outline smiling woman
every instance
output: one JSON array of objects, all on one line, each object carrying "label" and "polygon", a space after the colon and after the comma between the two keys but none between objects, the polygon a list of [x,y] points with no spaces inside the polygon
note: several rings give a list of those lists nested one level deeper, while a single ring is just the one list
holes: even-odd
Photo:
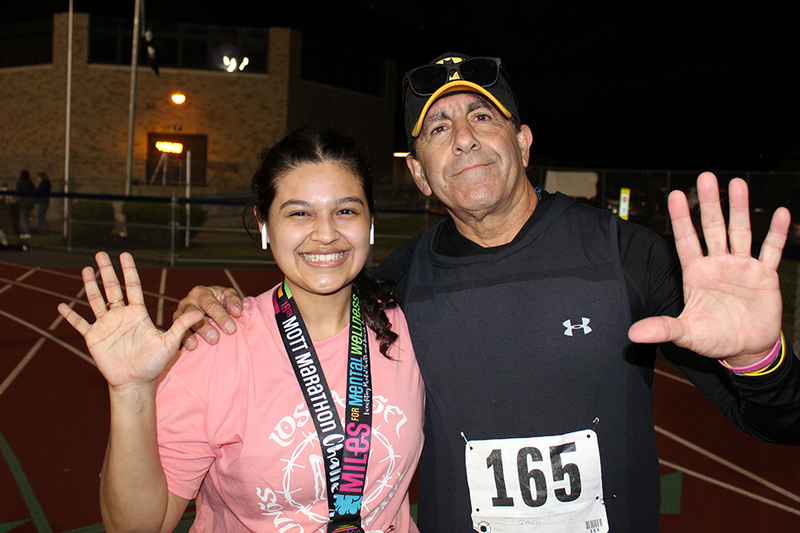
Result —
[{"label": "smiling woman", "polygon": [[91,268],[84,269],[83,280],[96,321],[92,326],[63,303],[58,309],[83,336],[108,384],[111,403],[111,434],[101,481],[101,500],[105,525],[111,530],[172,531],[192,498],[198,500],[194,531],[258,531],[295,528],[302,531],[417,532],[410,514],[408,490],[422,447],[423,387],[404,317],[393,301],[391,285],[375,281],[365,269],[373,211],[372,179],[352,140],[330,130],[302,130],[291,134],[262,155],[262,162],[253,179],[254,211],[286,280],[257,297],[245,299],[234,334],[223,336],[216,345],[202,344],[189,356],[173,359],[182,335],[202,316],[196,309],[180,317],[167,333],[155,329],[147,314],[136,269],[130,254],[121,255],[128,303],[106,253],[96,255],[106,295],[102,295]]},{"label": "smiling woman", "polygon": [[[287,277],[287,283],[299,305],[305,301],[312,302],[320,298],[338,297],[346,304],[350,294],[350,284],[363,268],[369,253],[368,237],[372,218],[360,179],[340,163],[327,161],[320,163],[305,163],[279,177],[276,194],[266,218],[257,212],[257,218],[267,225],[268,242],[272,243],[273,258]],[[330,325],[332,332],[339,331],[347,318],[345,313]],[[322,333],[320,339],[330,336]],[[317,336],[311,331],[312,338]]]}]

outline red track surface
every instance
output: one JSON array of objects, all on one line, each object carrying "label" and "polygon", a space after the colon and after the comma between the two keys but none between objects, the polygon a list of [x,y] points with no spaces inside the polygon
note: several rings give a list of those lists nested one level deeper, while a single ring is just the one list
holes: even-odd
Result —
[{"label": "red track surface", "polygon": [[[0,444],[6,460],[0,462],[0,532],[101,531],[98,501],[98,474],[104,452],[108,428],[107,392],[104,380],[93,365],[77,354],[87,354],[82,338],[65,322],[57,323],[56,304],[78,297],[82,287],[78,270],[47,270],[0,261],[0,435]],[[764,531],[800,531],[800,449],[760,443],[734,429],[715,407],[691,386],[668,376],[680,376],[670,369],[658,365],[654,403],[656,426],[700,447],[698,452],[659,432],[658,440],[661,459],[683,470],[699,473],[711,479],[699,479],[684,472],[680,497],[680,514],[662,514],[661,529],[663,533],[720,531],[725,533]],[[170,269],[166,271],[163,305],[164,322],[169,325],[176,301],[197,284],[232,285],[224,270]],[[258,294],[281,279],[278,271],[236,270],[229,272],[245,294]],[[157,317],[162,269],[140,270],[151,316]],[[708,457],[711,453],[775,485],[782,494]],[[89,318],[89,306],[76,302],[76,310]],[[662,474],[675,473],[675,468],[662,465]],[[733,491],[741,490],[765,501]]]}]

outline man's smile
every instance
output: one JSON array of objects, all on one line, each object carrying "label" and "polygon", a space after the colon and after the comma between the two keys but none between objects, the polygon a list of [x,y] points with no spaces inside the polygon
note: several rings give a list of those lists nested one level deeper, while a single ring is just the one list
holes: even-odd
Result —
[{"label": "man's smile", "polygon": [[453,172],[452,176],[457,176],[468,172],[474,170],[492,165],[495,162],[489,161],[478,161],[480,162],[475,162],[465,165]]}]

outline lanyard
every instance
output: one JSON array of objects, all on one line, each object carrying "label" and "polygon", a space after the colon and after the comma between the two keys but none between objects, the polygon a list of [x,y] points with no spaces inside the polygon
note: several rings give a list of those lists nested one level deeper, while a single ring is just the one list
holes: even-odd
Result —
[{"label": "lanyard", "polygon": [[329,511],[328,533],[362,533],[360,513],[371,442],[372,397],[370,364],[367,327],[363,318],[358,297],[353,292],[351,300],[348,352],[345,426],[341,424],[326,380],[306,327],[285,280],[274,294],[275,316],[282,339],[316,428],[325,466]]}]

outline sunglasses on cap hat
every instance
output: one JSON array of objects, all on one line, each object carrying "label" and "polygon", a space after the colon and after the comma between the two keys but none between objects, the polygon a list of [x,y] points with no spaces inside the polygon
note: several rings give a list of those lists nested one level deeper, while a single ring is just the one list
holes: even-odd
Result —
[{"label": "sunglasses on cap hat", "polygon": [[500,74],[501,62],[500,58],[492,57],[476,57],[445,64],[432,64],[420,66],[406,73],[404,77],[404,82],[417,96],[429,96],[449,82],[458,79],[474,83],[479,86],[486,87],[493,85],[498,81]]},{"label": "sunglasses on cap hat", "polygon": [[462,92],[472,92],[480,94],[498,108],[507,119],[514,117],[519,118],[517,102],[506,71],[498,57],[473,57],[447,52],[427,64],[407,71],[403,78],[403,101],[405,126],[409,148],[413,143],[415,138],[419,136],[426,114],[438,99],[447,95]]}]

